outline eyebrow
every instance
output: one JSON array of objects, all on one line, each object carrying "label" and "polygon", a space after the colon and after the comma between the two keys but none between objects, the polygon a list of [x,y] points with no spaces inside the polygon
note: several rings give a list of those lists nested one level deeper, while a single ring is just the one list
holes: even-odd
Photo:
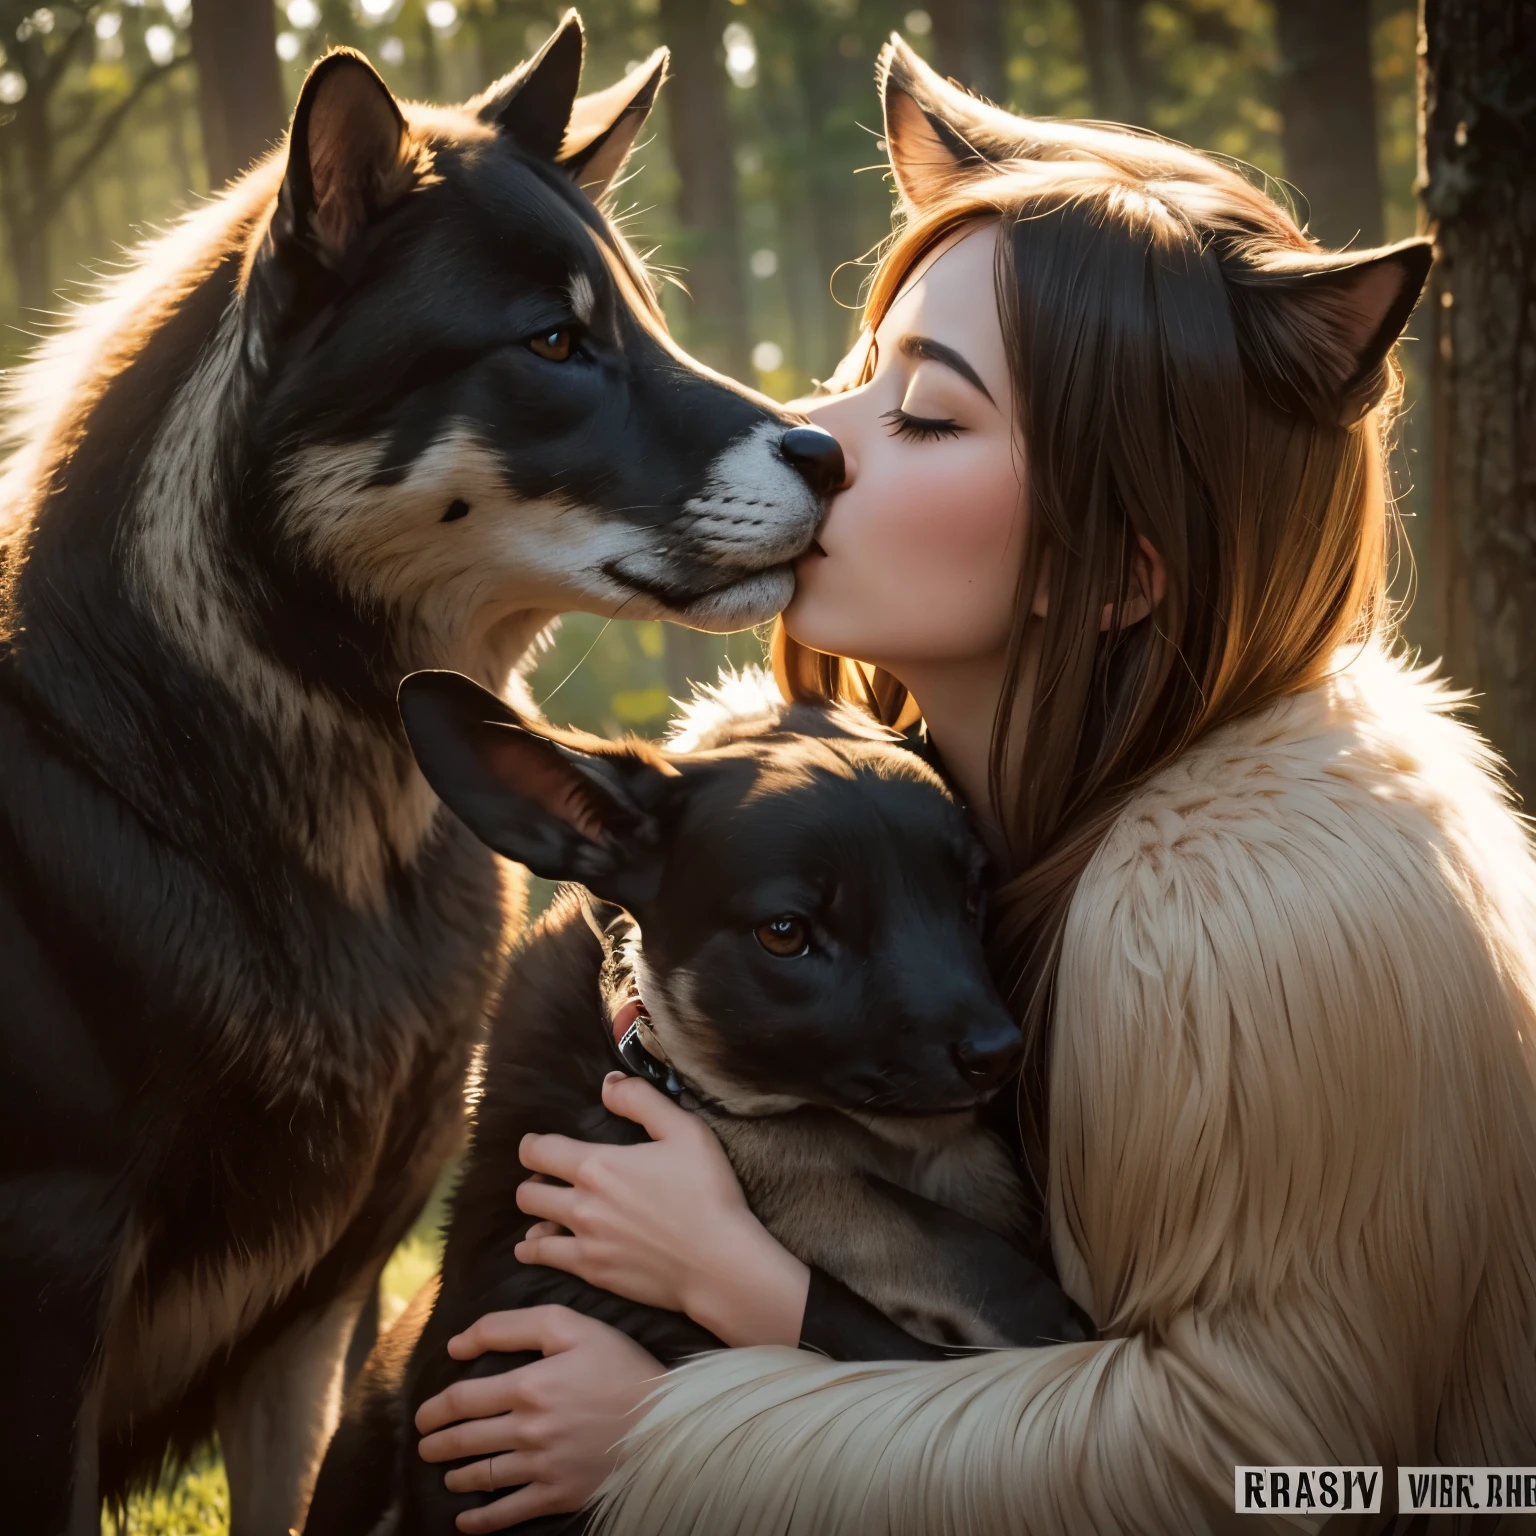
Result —
[{"label": "eyebrow", "polygon": [[903,337],[898,345],[902,355],[918,361],[933,361],[952,370],[976,389],[995,407],[996,402],[976,371],[959,352],[931,338],[920,336],[908,335]]}]

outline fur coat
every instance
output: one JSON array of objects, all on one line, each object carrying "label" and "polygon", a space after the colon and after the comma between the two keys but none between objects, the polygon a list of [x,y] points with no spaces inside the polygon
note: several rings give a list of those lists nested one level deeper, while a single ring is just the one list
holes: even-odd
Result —
[{"label": "fur coat", "polygon": [[[1148,782],[1126,807],[1080,881],[1064,932],[1051,1069],[1051,1228],[1062,1284],[1099,1323],[1101,1340],[934,1364],[838,1364],[785,1348],[739,1349],[706,1356],[668,1376],[604,1492],[600,1529],[629,1536],[940,1536],[1059,1536],[1318,1528],[1322,1522],[1232,1515],[1235,1464],[1384,1464],[1383,1527],[1392,1521],[1396,1464],[1536,1466],[1536,863],[1480,737],[1447,713],[1452,700],[1432,681],[1369,649],[1344,662],[1330,681],[1214,731]],[[1536,1517],[1509,1517],[1503,1531],[1532,1529]]]}]

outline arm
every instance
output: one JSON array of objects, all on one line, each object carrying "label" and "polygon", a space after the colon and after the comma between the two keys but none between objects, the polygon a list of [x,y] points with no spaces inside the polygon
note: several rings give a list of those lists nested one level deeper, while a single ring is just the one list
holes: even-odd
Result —
[{"label": "arm", "polygon": [[[1062,1281],[1113,1338],[954,1362],[847,1367],[780,1350],[732,1351],[683,1366],[662,1385],[605,1491],[600,1529],[637,1536],[730,1530],[761,1536],[823,1532],[912,1536],[947,1528],[989,1536],[1210,1530],[1230,1519],[1234,1464],[1424,1462],[1481,1274],[1469,1255],[1487,1218],[1489,1114],[1509,1113],[1491,1087],[1518,1062],[1516,1015],[1498,984],[1487,931],[1422,831],[1409,838],[1388,825],[1373,785],[1341,816],[1347,786],[1324,778],[1256,806],[1239,839],[1216,815],[1163,802],[1117,826],[1083,879],[1064,935],[1052,1067],[1052,1222]],[[1464,1026],[1470,1009],[1489,1022],[1478,1039]]]}]

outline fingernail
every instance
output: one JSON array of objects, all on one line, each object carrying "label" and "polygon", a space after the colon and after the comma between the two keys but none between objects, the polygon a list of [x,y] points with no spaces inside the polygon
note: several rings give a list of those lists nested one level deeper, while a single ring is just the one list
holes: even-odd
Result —
[{"label": "fingernail", "polygon": [[614,1070],[606,1074],[604,1080],[605,1086],[616,1081],[625,1081],[627,1074]]}]

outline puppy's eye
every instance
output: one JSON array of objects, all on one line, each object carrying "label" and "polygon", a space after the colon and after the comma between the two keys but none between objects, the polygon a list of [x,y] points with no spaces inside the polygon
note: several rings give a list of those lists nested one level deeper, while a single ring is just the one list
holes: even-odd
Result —
[{"label": "puppy's eye", "polygon": [[755,931],[755,935],[761,946],[771,954],[784,958],[793,958],[805,953],[808,948],[808,927],[804,920],[796,916],[785,914],[761,925]]},{"label": "puppy's eye", "polygon": [[563,327],[529,338],[527,345],[535,354],[552,361],[561,362],[568,360],[571,355],[574,343],[574,332],[572,328]]}]

